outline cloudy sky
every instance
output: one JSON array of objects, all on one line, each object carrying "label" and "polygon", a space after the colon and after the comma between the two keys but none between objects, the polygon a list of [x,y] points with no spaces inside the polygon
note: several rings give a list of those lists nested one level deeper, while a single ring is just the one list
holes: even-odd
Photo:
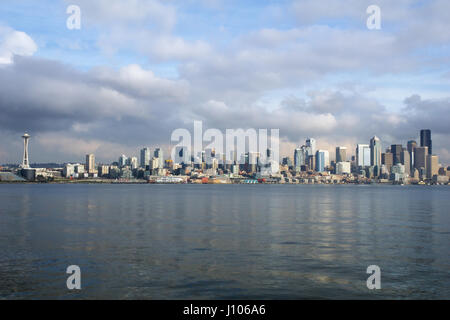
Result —
[{"label": "cloudy sky", "polygon": [[[141,146],[169,147],[172,130],[179,128],[192,129],[194,120],[202,120],[208,128],[278,128],[283,141],[281,154],[292,155],[294,146],[303,144],[307,137],[317,138],[319,148],[329,149],[333,159],[335,145],[344,145],[354,150],[356,143],[366,143],[375,134],[382,139],[384,146],[418,139],[419,129],[432,129],[434,149],[443,164],[450,164],[450,18],[450,0],[283,0],[279,1],[223,0],[8,0],[0,2],[0,163],[18,163],[21,159],[22,142],[20,136],[26,131],[32,135],[31,162],[83,161],[85,153],[95,153],[99,161],[109,162],[124,154],[137,156]],[[366,7],[375,3],[381,8],[382,30],[368,30]],[[81,7],[81,30],[70,30],[66,27],[67,7],[73,4]]]}]

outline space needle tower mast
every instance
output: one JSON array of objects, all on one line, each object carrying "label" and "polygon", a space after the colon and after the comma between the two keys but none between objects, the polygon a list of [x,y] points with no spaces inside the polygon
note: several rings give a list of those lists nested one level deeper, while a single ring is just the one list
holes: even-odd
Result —
[{"label": "space needle tower mast", "polygon": [[22,137],[24,140],[24,150],[22,166],[20,166],[24,169],[28,169],[30,168],[29,161],[29,154],[28,150],[29,140],[31,136],[29,134],[25,133]]}]

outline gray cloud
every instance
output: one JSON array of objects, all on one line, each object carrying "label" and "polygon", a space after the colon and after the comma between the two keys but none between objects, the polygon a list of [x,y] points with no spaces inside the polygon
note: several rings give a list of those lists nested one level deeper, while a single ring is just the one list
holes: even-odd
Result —
[{"label": "gray cloud", "polygon": [[169,145],[170,134],[174,129],[182,127],[191,128],[193,120],[203,120],[206,127],[223,129],[230,128],[279,128],[282,138],[293,145],[300,143],[308,136],[315,136],[323,146],[331,148],[337,144],[345,144],[353,149],[353,143],[364,142],[374,135],[380,136],[386,145],[416,138],[420,129],[427,127],[432,129],[436,139],[436,150],[441,150],[443,157],[448,156],[447,142],[450,137],[447,113],[450,109],[450,99],[424,100],[419,96],[406,97],[404,108],[397,112],[391,112],[378,102],[357,92],[325,90],[309,92],[306,99],[293,96],[286,97],[278,107],[270,110],[256,102],[243,106],[215,99],[213,92],[206,101],[205,94],[198,95],[188,80],[169,80],[156,77],[152,72],[135,65],[125,67],[117,71],[106,68],[80,72],[57,62],[32,58],[16,57],[15,63],[0,69],[0,123],[1,131],[16,140],[12,147],[20,154],[20,134],[27,130],[37,137],[36,142],[45,152],[36,156],[43,161],[51,154],[61,161],[73,159],[78,153],[80,158],[85,152],[97,152],[99,159],[110,160],[125,151],[136,153],[139,147],[146,145]]},{"label": "gray cloud", "polygon": [[[291,149],[309,136],[317,137],[320,146],[331,150],[337,145],[346,145],[353,150],[356,143],[366,142],[374,135],[378,135],[385,145],[416,139],[421,128],[432,128],[435,148],[445,162],[450,162],[448,114],[450,110],[449,99],[427,99],[417,95],[409,97],[395,110],[391,110],[355,85],[344,89],[344,79],[339,88],[331,87],[327,81],[330,76],[338,77],[349,73],[372,79],[385,75],[400,76],[412,74],[425,68],[449,64],[445,58],[421,53],[427,49],[438,49],[450,40],[448,21],[445,17],[447,2],[436,0],[425,4],[419,9],[412,0],[380,1],[385,23],[381,32],[371,32],[365,29],[365,2],[351,1],[344,6],[341,1],[294,1],[292,9],[298,20],[297,27],[286,29],[267,28],[239,35],[225,46],[194,39],[187,40],[172,33],[176,22],[176,0],[167,5],[157,1],[136,0],[126,8],[121,1],[79,1],[90,25],[107,27],[96,42],[100,48],[111,52],[127,49],[143,54],[151,61],[177,61],[179,75],[177,79],[165,79],[138,65],[130,65],[117,70],[107,67],[97,67],[85,72],[52,60],[15,56],[14,63],[0,67],[0,134],[5,142],[0,150],[0,162],[20,158],[20,134],[27,130],[33,134],[33,151],[36,161],[67,161],[78,157],[81,161],[84,153],[95,152],[100,159],[111,161],[122,153],[137,155],[137,149],[145,145],[169,146],[171,130],[182,127],[191,128],[193,120],[203,120],[206,127],[223,129],[230,128],[278,128],[286,144]],[[322,20],[334,18],[347,19],[360,27],[332,27],[320,24]],[[291,92],[278,94],[277,102],[264,104],[265,96],[287,88]],[[205,5],[219,10],[223,5],[221,1],[199,1]],[[147,20],[155,21],[151,27],[146,24]]]},{"label": "gray cloud", "polygon": [[[177,117],[188,92],[188,88],[185,83],[158,78],[151,72],[136,66],[129,66],[117,71],[107,69],[85,72],[80,72],[57,62],[33,58],[15,57],[15,63],[0,69],[0,124],[1,131],[18,134],[28,131],[35,135],[45,135],[51,133],[62,139],[100,140],[111,144],[134,145],[154,144],[161,143],[168,144],[170,136],[167,130],[181,126],[182,121]],[[63,152],[58,158],[63,159]],[[130,82],[130,77],[136,80]]]}]

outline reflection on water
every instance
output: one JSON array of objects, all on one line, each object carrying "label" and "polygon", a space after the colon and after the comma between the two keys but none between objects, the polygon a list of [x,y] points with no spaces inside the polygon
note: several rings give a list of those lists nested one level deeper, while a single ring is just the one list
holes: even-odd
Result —
[{"label": "reflection on water", "polygon": [[[447,203],[450,190],[446,187],[343,186],[255,186],[231,185],[219,186],[172,185],[0,185],[0,298],[101,299],[264,299],[357,298],[368,299],[391,298],[450,298],[450,217]],[[65,286],[67,265],[81,266],[83,289],[79,292],[68,292]],[[369,291],[366,286],[366,268],[374,263],[382,269],[382,291]]]}]

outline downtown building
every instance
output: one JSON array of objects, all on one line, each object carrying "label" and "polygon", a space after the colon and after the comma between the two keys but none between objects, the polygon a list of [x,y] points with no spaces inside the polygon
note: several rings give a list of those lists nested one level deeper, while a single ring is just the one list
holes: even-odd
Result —
[{"label": "downtown building", "polygon": [[145,169],[146,168],[150,165],[151,155],[151,153],[150,148],[146,147],[140,150],[140,167]]},{"label": "downtown building", "polygon": [[430,155],[434,154],[432,152],[432,143],[431,134],[431,130],[427,129],[423,129],[425,130],[421,130],[420,135],[421,147],[427,147],[428,149],[428,154]]},{"label": "downtown building", "polygon": [[382,159],[381,155],[382,153],[382,149],[381,140],[376,136],[374,136],[370,141],[370,162],[374,172],[372,173],[376,176],[379,176],[381,172]]},{"label": "downtown building", "polygon": [[296,172],[300,172],[301,171],[301,167],[306,165],[307,157],[307,155],[306,146],[302,146],[302,147],[295,149],[294,154],[294,167]]},{"label": "downtown building", "polygon": [[439,170],[440,168],[439,163],[439,159],[437,155],[432,155],[428,154],[427,157],[427,165],[426,169],[427,175],[427,179],[433,179],[434,177],[439,175]]},{"label": "downtown building", "polygon": [[86,156],[86,165],[85,167],[88,174],[93,176],[97,176],[98,172],[95,163],[95,155],[93,154],[89,154],[87,155]]},{"label": "downtown building", "polygon": [[423,179],[426,176],[427,172],[427,163],[428,151],[428,147],[416,147],[414,153],[414,165],[415,169],[417,169],[419,173],[419,177]]},{"label": "downtown building", "polygon": [[362,168],[367,167],[371,165],[371,153],[370,146],[366,144],[358,144],[356,150],[356,165],[358,168]]},{"label": "downtown building", "polygon": [[325,172],[325,169],[330,166],[329,152],[326,150],[318,150],[316,153],[316,163],[315,170],[318,172]]},{"label": "downtown building", "polygon": [[336,147],[336,163],[343,162],[347,162],[347,147]]}]

